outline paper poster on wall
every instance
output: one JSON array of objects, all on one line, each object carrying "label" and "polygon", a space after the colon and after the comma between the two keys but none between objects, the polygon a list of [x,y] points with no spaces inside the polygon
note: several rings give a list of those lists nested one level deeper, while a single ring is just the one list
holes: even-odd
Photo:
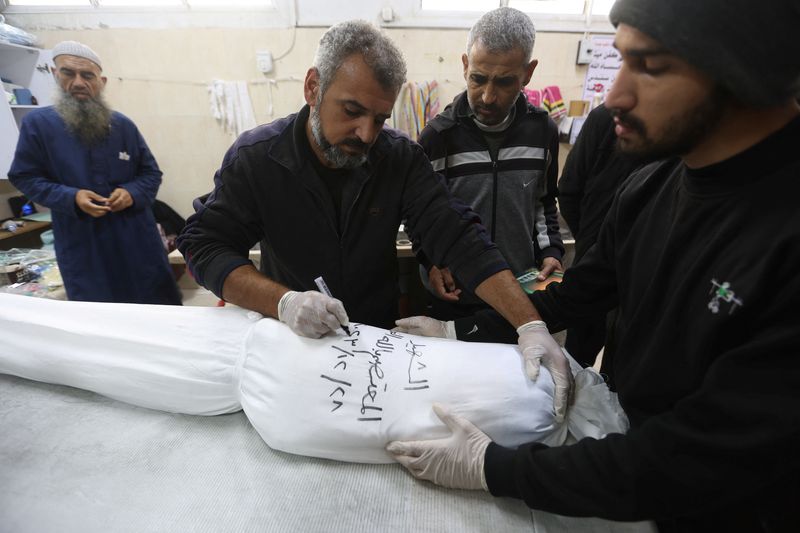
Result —
[{"label": "paper poster on wall", "polygon": [[604,100],[614,81],[621,64],[621,57],[618,51],[613,46],[613,36],[591,36],[592,46],[592,58],[587,71],[584,85],[583,100],[591,102],[593,107]]}]

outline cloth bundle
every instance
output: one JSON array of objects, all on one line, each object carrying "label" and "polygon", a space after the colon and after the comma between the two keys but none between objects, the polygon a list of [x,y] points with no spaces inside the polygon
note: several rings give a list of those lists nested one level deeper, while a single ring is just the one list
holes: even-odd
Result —
[{"label": "cloth bundle", "polygon": [[538,89],[533,89],[523,88],[522,92],[525,96],[528,103],[535,107],[541,107],[542,99],[542,91]]},{"label": "cloth bundle", "polygon": [[588,436],[601,439],[606,433],[627,431],[627,422],[616,399],[592,370],[578,371],[576,401],[564,425],[557,429],[553,423],[551,378],[544,368],[537,382],[532,384],[524,375],[515,345],[469,343],[401,334],[353,323],[350,335],[309,339],[295,336],[284,324],[236,307],[212,308],[52,301],[0,293],[0,327],[5,341],[0,345],[0,373],[81,388],[139,406],[178,413],[212,415],[243,410],[269,447],[292,453],[353,462],[393,463],[383,447],[391,440],[438,438],[448,433],[430,409],[433,402],[441,402],[472,421],[500,445],[515,446],[535,439],[553,445]]},{"label": "cloth bundle", "polygon": [[245,131],[254,128],[257,124],[254,113],[246,82],[242,81],[231,81],[215,80],[208,86],[210,107],[212,115],[217,121],[221,122],[226,131],[236,137]]},{"label": "cloth bundle", "polygon": [[548,86],[541,90],[535,89],[523,89],[523,93],[530,104],[536,107],[540,107],[546,110],[550,115],[553,120],[557,123],[566,116],[567,110],[558,86]]}]

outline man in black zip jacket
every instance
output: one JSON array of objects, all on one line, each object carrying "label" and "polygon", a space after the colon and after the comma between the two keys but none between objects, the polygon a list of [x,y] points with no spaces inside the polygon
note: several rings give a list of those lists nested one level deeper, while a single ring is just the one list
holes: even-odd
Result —
[{"label": "man in black zip jacket", "polygon": [[[514,278],[499,250],[489,239],[476,214],[451,196],[418,144],[383,127],[406,76],[405,62],[396,46],[371,25],[361,20],[336,24],[323,35],[312,67],[308,70],[304,85],[305,106],[298,113],[243,133],[228,152],[215,178],[215,189],[203,200],[195,201],[195,209],[177,242],[196,281],[227,301],[281,320],[300,336],[319,337],[348,324],[350,319],[379,327],[391,327],[398,314],[397,267],[395,241],[400,220],[408,220],[411,237],[420,242],[422,250],[438,264],[447,265],[473,290],[512,323],[521,327],[519,342],[523,357],[550,340],[531,303]],[[567,360],[549,347],[543,363],[554,371],[560,413],[563,417],[570,385]],[[260,240],[262,255],[261,273],[248,260],[248,250]],[[538,375],[539,358],[531,358],[525,366],[531,380]]]},{"label": "man in black zip jacket", "polygon": [[[615,149],[616,142],[615,125],[611,112],[602,104],[590,112],[566,161],[558,183],[559,209],[575,239],[575,252],[572,265],[580,264],[585,254],[596,241],[602,224],[605,219],[617,190],[633,171],[643,164],[640,160]],[[583,366],[592,366],[600,350],[606,343],[607,320],[613,324],[614,311],[610,311],[607,318],[604,313],[569,328],[564,346],[570,354]],[[613,374],[609,371],[613,347],[603,357],[601,371],[613,389]]]},{"label": "man in black zip jacket", "polygon": [[605,103],[613,114],[620,149],[659,160],[636,171],[617,194],[595,245],[562,281],[532,296],[547,325],[555,329],[616,306],[614,370],[620,402],[630,418],[630,432],[553,448],[532,442],[515,450],[502,448],[462,417],[442,416],[454,433],[442,440],[390,444],[388,448],[415,475],[447,486],[489,490],[493,495],[521,498],[532,508],[573,516],[595,516],[618,520],[656,519],[660,531],[796,531],[800,484],[800,235],[800,107],[795,99],[800,90],[799,4],[794,0],[775,0],[767,6],[747,0],[617,0],[609,16],[617,28],[615,43],[624,61]]},{"label": "man in black zip jacket", "polygon": [[[421,131],[419,141],[437,171],[443,175],[451,192],[476,211],[516,276],[532,268],[541,268],[540,279],[545,279],[553,270],[560,269],[564,250],[559,230],[556,200],[558,168],[558,129],[546,111],[529,105],[521,91],[528,83],[538,62],[531,59],[535,36],[534,24],[526,14],[513,8],[502,7],[484,14],[470,30],[462,60],[467,88]],[[433,293],[431,316],[445,320],[471,315],[479,309],[488,308],[445,266],[433,262],[421,251],[417,252],[423,284]]]}]

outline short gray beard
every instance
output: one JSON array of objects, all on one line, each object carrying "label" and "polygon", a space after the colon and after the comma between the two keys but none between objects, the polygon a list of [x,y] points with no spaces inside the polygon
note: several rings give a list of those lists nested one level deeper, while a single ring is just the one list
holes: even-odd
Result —
[{"label": "short gray beard", "polygon": [[101,93],[94,97],[84,101],[78,100],[63,89],[59,87],[55,109],[62,118],[70,131],[78,137],[81,142],[87,145],[93,145],[107,137],[110,131],[112,111]]},{"label": "short gray beard", "polygon": [[311,109],[309,118],[312,134],[316,143],[322,152],[326,160],[330,163],[333,168],[342,169],[350,169],[362,166],[367,161],[367,154],[349,155],[337,146],[330,143],[324,135],[319,112],[321,101],[321,90],[320,95],[317,99],[316,105]]}]

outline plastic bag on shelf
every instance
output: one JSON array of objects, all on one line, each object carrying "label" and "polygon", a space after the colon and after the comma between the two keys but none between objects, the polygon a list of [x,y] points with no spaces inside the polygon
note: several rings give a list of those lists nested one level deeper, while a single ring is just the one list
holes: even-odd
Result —
[{"label": "plastic bag on shelf", "polygon": [[49,250],[27,249],[14,249],[6,251],[0,251],[0,292],[52,298],[60,298],[59,294],[63,292],[63,283],[54,252]]},{"label": "plastic bag on shelf", "polygon": [[38,46],[39,42],[38,37],[25,31],[5,23],[5,17],[0,14],[0,42],[4,42],[26,46]]}]

